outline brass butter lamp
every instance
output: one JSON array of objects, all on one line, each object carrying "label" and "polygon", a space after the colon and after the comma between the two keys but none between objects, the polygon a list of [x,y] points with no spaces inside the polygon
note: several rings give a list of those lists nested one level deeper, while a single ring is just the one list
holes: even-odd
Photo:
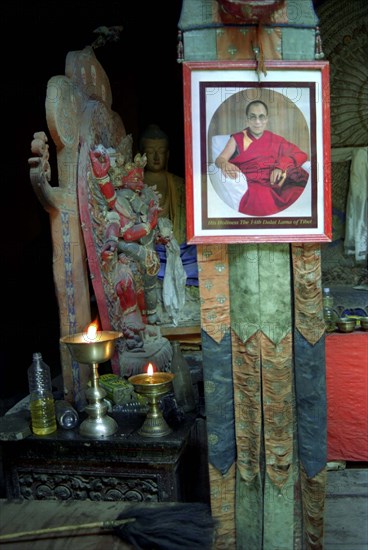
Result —
[{"label": "brass butter lamp", "polygon": [[144,421],[138,432],[141,435],[147,437],[160,437],[170,434],[172,430],[164,418],[160,408],[159,401],[161,397],[170,391],[174,374],[163,372],[154,372],[152,364],[149,363],[146,373],[138,374],[130,377],[128,380],[134,387],[135,391],[146,398],[148,402],[148,412]]},{"label": "brass butter lamp", "polygon": [[96,325],[90,324],[86,332],[78,333],[60,338],[60,342],[67,346],[74,360],[80,363],[91,365],[91,385],[85,392],[86,397],[88,404],[85,409],[88,416],[81,424],[79,428],[80,434],[85,436],[92,437],[108,436],[114,434],[118,428],[118,424],[114,419],[107,415],[107,405],[103,402],[106,392],[99,384],[99,376],[98,369],[99,363],[108,361],[114,354],[116,341],[124,334],[114,331],[97,331]]}]

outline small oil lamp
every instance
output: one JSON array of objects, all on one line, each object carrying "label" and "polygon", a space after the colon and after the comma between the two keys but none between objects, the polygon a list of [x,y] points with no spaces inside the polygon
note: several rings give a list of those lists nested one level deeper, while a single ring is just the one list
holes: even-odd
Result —
[{"label": "small oil lamp", "polygon": [[112,435],[117,431],[118,426],[115,420],[107,415],[107,406],[102,400],[106,396],[106,392],[99,384],[98,363],[105,362],[113,356],[115,349],[116,340],[124,335],[122,333],[114,331],[98,331],[97,323],[91,323],[85,332],[71,335],[60,338],[61,343],[66,344],[74,360],[80,363],[91,365],[91,386],[85,392],[88,403],[85,409],[88,416],[81,424],[79,430],[81,435],[91,437]]},{"label": "small oil lamp", "polygon": [[138,432],[141,435],[147,437],[161,437],[171,433],[172,429],[169,426],[163,416],[159,404],[159,399],[164,395],[169,392],[174,376],[172,373],[160,372],[155,372],[153,366],[150,362],[147,367],[147,372],[131,376],[128,380],[134,387],[136,392],[147,398],[149,409],[144,422]]}]

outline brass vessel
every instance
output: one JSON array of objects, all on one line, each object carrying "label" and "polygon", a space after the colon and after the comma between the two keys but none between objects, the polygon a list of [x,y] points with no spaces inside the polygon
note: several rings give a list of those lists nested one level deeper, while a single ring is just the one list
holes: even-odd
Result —
[{"label": "brass vessel", "polygon": [[346,333],[349,333],[354,331],[356,327],[356,322],[354,318],[344,317],[340,317],[336,322],[337,328],[338,326],[339,331]]},{"label": "brass vessel", "polygon": [[91,386],[85,392],[88,403],[85,409],[88,416],[81,424],[79,428],[80,435],[91,437],[109,436],[117,432],[118,426],[115,420],[107,415],[107,407],[103,400],[106,395],[106,391],[99,385],[98,363],[108,361],[114,355],[116,341],[124,334],[114,331],[97,331],[93,338],[89,338],[87,333],[79,333],[60,338],[61,343],[66,344],[74,360],[80,363],[91,365]]},{"label": "brass vessel", "polygon": [[147,437],[161,437],[171,433],[172,430],[167,423],[162,414],[159,403],[161,397],[170,391],[174,374],[163,372],[155,372],[151,374],[144,373],[131,376],[128,380],[134,387],[136,392],[147,398],[149,409],[144,422],[138,432],[141,435]]}]

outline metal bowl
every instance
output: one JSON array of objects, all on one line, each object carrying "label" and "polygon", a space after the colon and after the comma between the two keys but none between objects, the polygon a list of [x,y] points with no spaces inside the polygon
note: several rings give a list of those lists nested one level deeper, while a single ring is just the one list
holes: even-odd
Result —
[{"label": "metal bowl", "polygon": [[354,331],[356,326],[356,320],[352,318],[344,317],[337,320],[336,323],[337,326],[340,331],[345,333],[349,333]]},{"label": "metal bowl", "polygon": [[360,320],[360,326],[362,330],[367,331],[368,329],[368,317],[361,317]]}]

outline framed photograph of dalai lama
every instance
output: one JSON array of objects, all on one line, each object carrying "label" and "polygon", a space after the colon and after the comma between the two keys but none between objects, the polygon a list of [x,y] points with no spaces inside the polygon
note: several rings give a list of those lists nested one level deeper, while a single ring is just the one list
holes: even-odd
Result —
[{"label": "framed photograph of dalai lama", "polygon": [[279,242],[327,242],[331,240],[331,188],[330,155],[329,62],[277,61],[267,62],[265,72],[257,72],[257,64],[252,61],[183,62],[186,179],[187,221],[187,238],[189,243]]}]

